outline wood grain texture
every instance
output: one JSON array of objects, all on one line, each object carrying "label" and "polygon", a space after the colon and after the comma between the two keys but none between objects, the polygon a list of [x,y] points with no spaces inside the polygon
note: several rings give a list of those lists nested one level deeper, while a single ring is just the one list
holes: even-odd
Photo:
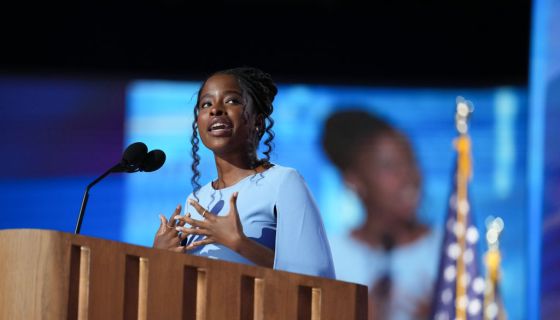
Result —
[{"label": "wood grain texture", "polygon": [[86,315],[88,319],[210,319],[298,319],[298,315],[308,319],[346,319],[365,320],[367,316],[367,289],[361,285],[263,268],[215,260],[167,251],[66,233],[42,230],[19,229],[0,231],[0,319],[76,319],[83,302],[79,302],[78,292],[79,270],[85,267],[76,257],[76,249],[85,246],[89,248],[89,285]]},{"label": "wood grain texture", "polygon": [[149,272],[149,259],[141,257],[139,260],[139,264],[138,295],[138,320],[147,320],[147,310],[148,294],[149,290],[148,286]]},{"label": "wood grain texture", "polygon": [[77,320],[87,320],[89,313],[89,299],[90,277],[90,251],[89,247],[85,246],[81,246],[80,249],[79,274],[78,285],[78,304],[77,311],[78,309]]}]

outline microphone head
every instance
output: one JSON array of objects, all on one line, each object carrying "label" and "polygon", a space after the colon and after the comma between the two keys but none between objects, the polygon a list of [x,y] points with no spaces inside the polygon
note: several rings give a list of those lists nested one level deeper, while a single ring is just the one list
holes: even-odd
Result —
[{"label": "microphone head", "polygon": [[123,168],[123,171],[130,172],[135,172],[142,164],[147,156],[148,150],[147,146],[141,142],[135,142],[127,147],[123,154],[121,164]]},{"label": "microphone head", "polygon": [[140,165],[139,170],[140,168],[140,171],[148,172],[152,172],[157,170],[162,167],[166,159],[166,155],[165,154],[162,150],[156,149],[151,151],[150,151],[146,156],[144,160]]}]

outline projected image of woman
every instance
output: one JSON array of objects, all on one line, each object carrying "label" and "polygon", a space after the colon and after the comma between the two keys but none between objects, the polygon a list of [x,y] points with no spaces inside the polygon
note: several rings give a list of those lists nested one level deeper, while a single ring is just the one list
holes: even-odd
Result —
[{"label": "projected image of woman", "polygon": [[369,287],[370,319],[426,319],[429,315],[432,289],[436,278],[440,236],[417,219],[421,188],[421,177],[411,145],[405,136],[387,122],[368,112],[359,110],[340,111],[330,115],[325,124],[323,139],[323,147],[328,157],[341,173],[345,183],[359,198],[366,213],[362,223],[356,227],[346,236],[331,240],[338,279],[364,284]]},{"label": "projected image of woman", "polygon": [[[181,216],[181,206],[177,207],[168,220],[160,215],[161,224],[154,240],[154,247],[207,257],[267,267],[304,274],[334,278],[334,270],[329,245],[317,206],[304,180],[295,169],[281,166],[270,162],[270,156],[274,135],[272,129],[274,122],[271,117],[277,88],[269,75],[255,68],[237,68],[217,72],[205,80],[198,93],[194,114],[192,142],[192,177],[193,193],[188,196],[185,214]],[[200,140],[213,153],[217,172],[216,179],[202,186],[199,182],[200,173],[198,169],[200,158],[198,153]],[[264,138],[264,158],[258,158],[257,148]]]}]

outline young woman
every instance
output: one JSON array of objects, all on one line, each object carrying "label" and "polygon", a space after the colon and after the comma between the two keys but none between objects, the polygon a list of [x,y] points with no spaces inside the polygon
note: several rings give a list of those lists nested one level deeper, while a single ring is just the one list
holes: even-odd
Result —
[{"label": "young woman", "polygon": [[[192,144],[193,170],[192,184],[194,191],[187,199],[186,214],[180,216],[181,206],[177,207],[169,220],[160,215],[161,224],[154,241],[154,247],[189,253],[206,257],[262,266],[287,271],[330,278],[334,278],[334,269],[329,245],[317,206],[303,179],[296,170],[271,163],[270,156],[274,134],[271,129],[274,123],[271,117],[273,110],[273,100],[278,90],[269,75],[255,68],[237,68],[217,72],[204,81],[199,91],[194,113]],[[213,152],[217,174],[216,179],[200,187],[198,166],[200,158],[198,153],[200,141]],[[259,159],[257,153],[259,143],[266,133],[264,159]]]}]

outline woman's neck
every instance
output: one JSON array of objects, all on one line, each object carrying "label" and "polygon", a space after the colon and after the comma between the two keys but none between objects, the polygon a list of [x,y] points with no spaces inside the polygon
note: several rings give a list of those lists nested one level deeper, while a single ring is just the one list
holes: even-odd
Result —
[{"label": "woman's neck", "polygon": [[251,160],[248,154],[243,156],[237,155],[238,156],[223,157],[215,155],[215,162],[218,176],[217,180],[213,182],[213,187],[216,189],[220,189],[231,186],[247,176],[257,173],[262,172],[262,166],[253,167],[258,164]]}]

